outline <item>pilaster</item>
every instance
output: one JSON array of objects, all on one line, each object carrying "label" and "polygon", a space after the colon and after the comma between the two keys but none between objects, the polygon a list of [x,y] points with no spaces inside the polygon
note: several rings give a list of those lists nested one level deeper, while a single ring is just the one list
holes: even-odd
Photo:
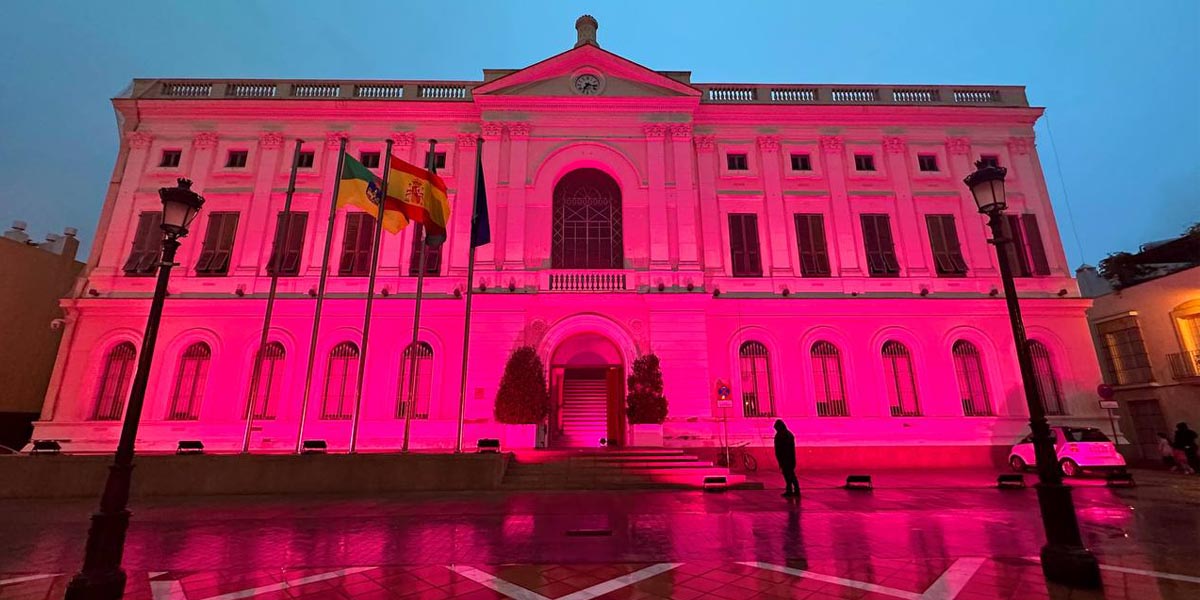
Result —
[{"label": "pilaster", "polygon": [[496,248],[503,238],[505,228],[499,219],[498,190],[503,125],[498,122],[482,122],[481,129],[484,142],[482,155],[484,178],[488,200],[489,220],[492,226],[492,243],[479,247],[476,252],[476,264],[477,278],[481,275],[486,276],[485,271],[495,270]]},{"label": "pilaster", "polygon": [[[1037,205],[1039,209],[1039,224],[1051,274],[1069,276],[1072,272],[1066,258],[1060,229],[1054,225],[1056,221],[1040,161],[1036,159],[1036,149],[1033,137],[1011,137],[1007,142],[1008,152],[1022,189],[1028,201],[1037,198]],[[1031,201],[1026,206],[1033,206]]]},{"label": "pilaster", "polygon": [[[279,158],[284,141],[283,135],[277,132],[265,132],[260,136],[257,168],[252,196],[239,225],[240,233],[235,237],[236,245],[233,255],[239,257],[238,262],[234,269],[234,274],[252,276],[266,273],[266,266],[274,239],[276,222],[271,216],[272,196],[272,189],[280,164]],[[287,165],[289,172],[292,167],[289,161]]]},{"label": "pilaster", "polygon": [[699,211],[701,236],[700,245],[703,255],[703,267],[706,272],[720,273],[723,261],[720,215],[716,190],[717,167],[716,163],[715,140],[713,136],[695,136],[694,141],[697,157],[698,207]]},{"label": "pilaster", "polygon": [[697,270],[700,266],[698,253],[699,243],[699,231],[697,227],[697,194],[693,169],[694,161],[692,155],[692,125],[687,123],[677,123],[670,126],[671,143],[674,156],[675,181],[677,198],[677,222],[679,246],[678,253],[680,270]]},{"label": "pilaster", "polygon": [[844,148],[843,139],[837,136],[823,136],[820,141],[831,198],[832,234],[831,238],[836,241],[836,248],[829,248],[830,253],[837,252],[840,276],[864,276],[860,263],[856,242],[855,229],[858,225],[854,220],[847,193]]},{"label": "pilaster", "polygon": [[[219,139],[215,132],[200,132],[193,138],[193,157],[189,173],[193,184],[191,189],[199,194],[203,195],[205,190],[207,181],[213,170],[213,163]],[[197,217],[197,221],[192,224],[190,235],[182,240],[182,244],[177,255],[177,262],[180,266],[175,270],[175,275],[180,277],[192,274],[191,270],[202,246],[203,240],[200,234],[205,226],[200,220],[207,218],[202,214]]]},{"label": "pilaster", "polygon": [[[998,269],[994,253],[987,243],[987,230],[985,218],[980,214],[971,194],[964,184],[957,188],[960,199],[964,221],[962,230],[967,239],[962,244],[967,250],[968,254],[966,258],[969,269],[969,275],[982,276],[998,276]],[[953,182],[958,183],[974,170],[971,160],[971,148],[970,139],[963,137],[955,137],[946,139],[947,154]]]},{"label": "pilaster", "polygon": [[457,177],[455,197],[452,203],[451,220],[451,232],[447,240],[450,272],[455,275],[465,275],[469,256],[471,223],[474,204],[475,189],[477,133],[460,133],[456,138],[457,162],[456,169]]},{"label": "pilaster", "polygon": [[779,138],[774,136],[759,136],[756,141],[759,152],[760,165],[765,199],[766,229],[768,234],[766,244],[769,249],[770,263],[768,272],[772,275],[785,277],[792,275],[791,260],[793,254],[787,242],[787,217],[782,198],[782,180],[779,150]]},{"label": "pilaster", "polygon": [[[401,279],[409,276],[409,268],[412,252],[412,238],[415,234],[415,229],[411,224],[396,235],[385,235],[381,248],[381,254],[380,261],[381,265],[386,264],[394,277]],[[410,164],[425,168],[424,151],[418,153],[415,132],[407,131],[405,132],[393,132],[390,137],[393,143],[392,152],[393,156]],[[380,176],[386,166],[387,157],[381,157]],[[389,257],[395,261],[393,272],[392,262]],[[398,279],[397,286],[401,285]]]},{"label": "pilaster", "polygon": [[132,238],[133,230],[136,226],[137,213],[134,196],[141,183],[142,176],[148,167],[149,152],[153,141],[153,136],[143,132],[131,132],[126,137],[126,142],[129,146],[129,152],[121,182],[121,186],[116,197],[111,220],[113,227],[104,233],[103,240],[97,242],[104,244],[97,259],[95,275],[116,275],[124,262],[129,246],[125,243]]},{"label": "pilaster", "polygon": [[527,153],[530,128],[530,123],[506,123],[510,145],[508,166],[509,170],[507,182],[508,191],[507,203],[505,247],[503,269],[508,270],[521,270],[525,267],[524,248],[526,223],[525,196],[527,184]]},{"label": "pilaster", "polygon": [[665,156],[664,139],[667,129],[666,125],[659,123],[643,124],[643,131],[647,144],[647,168],[649,188],[649,219],[647,224],[650,249],[650,269],[655,270],[664,270],[669,268],[669,245],[667,203],[665,188]]},{"label": "pilaster", "polygon": [[[313,212],[310,218],[311,222],[308,226],[309,233],[307,246],[311,248],[309,262],[312,274],[319,276],[326,240],[332,233],[329,228],[330,206],[332,202],[333,188],[337,178],[337,162],[339,158],[338,150],[342,139],[350,137],[346,132],[330,132],[326,134],[323,172],[326,174],[322,183],[322,192],[315,204]],[[336,247],[331,252],[331,263],[334,263]]]},{"label": "pilaster", "polygon": [[906,276],[925,276],[929,274],[928,257],[924,250],[919,219],[912,192],[912,188],[907,158],[907,146],[905,140],[899,137],[887,137],[882,141],[888,163],[888,171],[891,177],[896,199],[897,225],[899,229],[899,238],[903,251],[903,260],[900,264],[905,265]]}]

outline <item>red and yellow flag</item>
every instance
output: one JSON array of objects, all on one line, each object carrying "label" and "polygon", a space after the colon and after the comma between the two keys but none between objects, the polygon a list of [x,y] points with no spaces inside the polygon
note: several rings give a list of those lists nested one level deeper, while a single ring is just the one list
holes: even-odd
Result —
[{"label": "red and yellow flag", "polygon": [[425,229],[428,243],[435,246],[441,243],[446,239],[446,229],[450,214],[450,206],[448,200],[447,187],[443,179],[436,174],[392,156],[389,159],[389,172],[385,204],[385,215],[397,210],[407,220],[421,223]]}]

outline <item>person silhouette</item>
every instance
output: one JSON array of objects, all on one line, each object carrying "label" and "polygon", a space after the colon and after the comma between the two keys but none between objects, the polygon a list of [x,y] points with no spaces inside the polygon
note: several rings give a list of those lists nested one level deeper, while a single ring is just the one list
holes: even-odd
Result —
[{"label": "person silhouette", "polygon": [[774,451],[777,462],[785,480],[786,488],[784,497],[800,496],[798,480],[795,471],[796,465],[795,438],[781,419],[777,419],[774,424],[775,433],[774,440]]}]

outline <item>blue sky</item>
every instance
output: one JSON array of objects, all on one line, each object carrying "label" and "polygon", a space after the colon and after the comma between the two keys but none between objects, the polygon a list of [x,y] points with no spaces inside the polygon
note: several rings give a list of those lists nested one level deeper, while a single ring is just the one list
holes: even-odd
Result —
[{"label": "blue sky", "polygon": [[733,82],[1026,84],[1031,102],[1047,108],[1053,146],[1044,119],[1037,127],[1039,150],[1070,263],[1095,262],[1111,251],[1135,249],[1143,241],[1174,236],[1200,217],[1200,3],[1195,0],[975,2],[953,1],[760,2],[538,1],[504,2],[127,1],[113,2],[6,2],[0,34],[0,226],[23,218],[36,238],[71,225],[79,228],[85,246],[90,242],[117,151],[116,123],[108,100],[135,77],[258,77],[478,79],[482,68],[519,68],[561,51],[574,43],[573,19],[585,12],[598,17],[601,46],[657,70],[692,70],[694,81]]}]

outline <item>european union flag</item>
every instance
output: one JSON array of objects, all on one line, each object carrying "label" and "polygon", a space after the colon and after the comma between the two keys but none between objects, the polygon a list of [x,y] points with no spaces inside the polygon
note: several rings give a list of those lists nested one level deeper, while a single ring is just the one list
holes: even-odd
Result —
[{"label": "european union flag", "polygon": [[479,139],[477,143],[477,165],[475,183],[475,193],[471,225],[471,247],[475,248],[490,243],[490,228],[483,168],[481,159],[483,140]]}]

